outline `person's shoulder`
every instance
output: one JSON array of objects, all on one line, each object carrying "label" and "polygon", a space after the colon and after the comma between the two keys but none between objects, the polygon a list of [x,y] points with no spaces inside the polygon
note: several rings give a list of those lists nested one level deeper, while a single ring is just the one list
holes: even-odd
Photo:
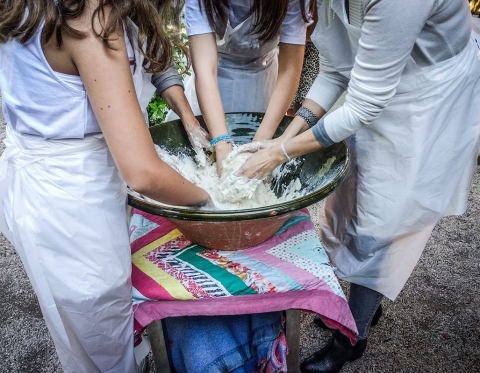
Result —
[{"label": "person's shoulder", "polygon": [[104,5],[102,9],[97,9],[97,4],[91,1],[87,1],[87,3],[82,12],[78,17],[71,19],[66,20],[67,25],[78,32],[86,34],[86,36],[91,35],[95,35],[94,31],[101,35],[102,33],[103,26],[107,24],[109,20],[112,15],[112,6],[108,4]]},{"label": "person's shoulder", "polygon": [[187,0],[185,8],[185,23],[188,36],[210,33],[215,32],[209,23],[206,13],[203,8],[201,8],[198,0]]}]

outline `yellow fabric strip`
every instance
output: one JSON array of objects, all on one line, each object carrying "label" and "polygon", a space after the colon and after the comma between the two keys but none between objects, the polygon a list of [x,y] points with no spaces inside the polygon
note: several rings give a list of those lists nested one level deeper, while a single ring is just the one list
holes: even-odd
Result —
[{"label": "yellow fabric strip", "polygon": [[186,300],[195,299],[195,297],[185,289],[183,285],[176,279],[164,271],[159,269],[156,265],[152,263],[144,257],[145,254],[174,239],[182,235],[182,233],[176,229],[174,229],[166,235],[156,240],[142,248],[132,255],[132,262],[134,265],[164,288],[170,295],[176,299]]}]

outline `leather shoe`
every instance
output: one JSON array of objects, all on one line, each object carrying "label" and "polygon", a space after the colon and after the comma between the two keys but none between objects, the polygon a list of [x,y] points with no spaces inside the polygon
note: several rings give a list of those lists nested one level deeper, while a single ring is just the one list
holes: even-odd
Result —
[{"label": "leather shoe", "polygon": [[305,360],[303,362],[300,367],[301,373],[338,373],[346,362],[351,362],[361,357],[366,349],[367,341],[366,339],[357,341],[356,345],[352,346],[348,337],[345,336],[338,331],[336,331],[328,344],[322,349],[316,352]]},{"label": "leather shoe", "polygon": [[[371,324],[372,327],[377,325],[383,313],[382,305],[380,304],[375,313],[372,319]],[[323,329],[329,330],[333,330],[326,326],[319,316],[314,317],[314,324],[319,327]]]}]

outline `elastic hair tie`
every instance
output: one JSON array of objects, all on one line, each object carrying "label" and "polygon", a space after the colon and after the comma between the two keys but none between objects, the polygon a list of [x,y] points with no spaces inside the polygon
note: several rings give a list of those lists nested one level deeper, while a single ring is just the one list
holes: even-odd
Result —
[{"label": "elastic hair tie", "polygon": [[221,135],[217,137],[216,137],[210,141],[210,146],[213,148],[217,143],[222,142],[226,142],[233,143],[233,141],[230,135],[226,134],[228,135]]},{"label": "elastic hair tie", "polygon": [[284,143],[283,141],[281,144],[281,148],[283,153],[289,162],[290,161],[293,159],[288,155],[288,154],[285,148]]}]

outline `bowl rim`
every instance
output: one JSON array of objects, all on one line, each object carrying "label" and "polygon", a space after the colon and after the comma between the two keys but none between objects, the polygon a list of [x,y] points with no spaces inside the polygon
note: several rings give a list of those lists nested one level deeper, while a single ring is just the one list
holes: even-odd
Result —
[{"label": "bowl rim", "polygon": [[349,171],[351,164],[351,158],[350,151],[345,141],[342,141],[346,149],[345,162],[343,166],[336,176],[325,186],[310,194],[294,200],[264,207],[238,210],[200,210],[188,207],[168,205],[160,203],[153,203],[132,195],[129,189],[128,193],[128,205],[148,213],[173,219],[199,221],[231,221],[260,219],[280,215],[303,208],[318,202],[331,194],[338,185],[344,181]]}]

